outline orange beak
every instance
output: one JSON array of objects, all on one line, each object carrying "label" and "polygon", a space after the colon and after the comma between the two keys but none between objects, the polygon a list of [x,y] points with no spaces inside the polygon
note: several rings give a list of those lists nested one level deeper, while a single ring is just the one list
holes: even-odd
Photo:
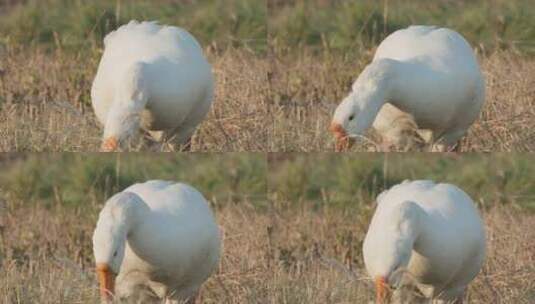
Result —
[{"label": "orange beak", "polygon": [[113,137],[105,138],[101,146],[101,152],[111,152],[116,151],[118,147],[118,143],[117,138]]},{"label": "orange beak", "polygon": [[354,141],[352,138],[350,138],[346,132],[340,124],[332,122],[329,129],[333,134],[336,139],[335,150],[337,152],[339,152],[348,149],[353,145]]},{"label": "orange beak", "polygon": [[113,297],[115,284],[115,275],[108,265],[100,263],[96,265],[96,269],[100,287],[100,292],[102,301],[106,303],[111,301]]},{"label": "orange beak", "polygon": [[386,282],[386,278],[384,277],[378,277],[375,279],[376,291],[376,303],[379,304],[385,304],[388,299],[389,288]]}]

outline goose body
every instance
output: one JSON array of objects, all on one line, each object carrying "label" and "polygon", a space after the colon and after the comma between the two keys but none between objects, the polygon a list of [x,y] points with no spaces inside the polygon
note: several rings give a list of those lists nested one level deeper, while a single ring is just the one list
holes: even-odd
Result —
[{"label": "goose body", "polygon": [[134,135],[141,128],[149,132],[155,141],[166,141],[175,136],[179,144],[185,143],[206,115],[211,105],[213,97],[213,77],[210,65],[205,58],[199,44],[191,34],[179,27],[159,25],[155,22],[142,22],[132,21],[106,36],[104,41],[105,47],[91,91],[92,104],[97,117],[104,127],[104,131],[102,149],[107,151],[116,149]]},{"label": "goose body", "polygon": [[411,26],[390,34],[379,46],[372,61],[362,72],[352,86],[352,91],[336,109],[331,126],[340,146],[348,138],[360,136],[372,126],[382,135],[384,140],[396,145],[402,142],[402,129],[412,125],[418,131],[431,131],[434,150],[444,151],[453,148],[459,140],[478,117],[484,102],[484,81],[475,55],[470,46],[462,36],[453,30],[429,26]]},{"label": "goose body", "polygon": [[113,295],[118,298],[138,297],[136,291],[145,290],[170,303],[181,303],[185,300],[192,301],[201,285],[216,268],[220,255],[220,241],[218,228],[211,210],[203,196],[196,189],[184,184],[157,180],[133,185],[109,199],[100,213],[93,237],[93,247],[101,289],[102,296],[104,301],[111,299]]},{"label": "goose body", "polygon": [[[451,303],[455,301],[461,301],[468,284],[474,279],[481,269],[485,255],[485,235],[482,221],[470,197],[454,185],[448,184],[436,184],[431,181],[406,181],[377,196],[377,206],[363,244],[363,255],[367,271],[376,283],[378,304],[387,299],[385,286],[398,287],[412,281],[423,294],[435,303]],[[409,273],[404,275],[403,270]]]}]

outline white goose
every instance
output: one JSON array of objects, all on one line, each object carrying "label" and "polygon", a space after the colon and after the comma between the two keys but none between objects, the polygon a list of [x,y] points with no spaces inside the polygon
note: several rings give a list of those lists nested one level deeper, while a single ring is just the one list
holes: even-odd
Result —
[{"label": "white goose", "polygon": [[433,151],[451,150],[477,118],[484,102],[484,81],[476,58],[470,46],[460,34],[449,29],[430,26],[411,26],[390,34],[379,46],[371,63],[366,67],[353,84],[351,92],[336,109],[330,128],[337,139],[337,149],[350,145],[354,138],[362,135],[372,125],[382,135],[384,140],[398,146],[402,141],[403,128],[416,125],[418,129],[432,132]]},{"label": "white goose", "polygon": [[461,301],[468,284],[474,279],[481,269],[485,255],[485,235],[482,221],[470,197],[456,186],[449,184],[436,184],[431,181],[406,181],[377,196],[377,208],[373,217],[363,244],[364,261],[369,275],[376,281],[377,303],[383,303],[389,297],[387,286],[399,287],[413,281],[420,291],[435,303],[450,303],[454,301]]},{"label": "white goose", "polygon": [[[184,184],[156,180],[133,185],[109,199],[100,213],[93,237],[93,247],[102,299],[105,303],[114,297],[125,298],[135,296],[139,290],[146,290],[169,303],[180,303],[184,301],[194,303],[197,292],[203,283],[216,268],[220,255],[220,242],[219,231],[211,211],[204,197],[196,189]],[[114,283],[116,275],[117,289]]]},{"label": "white goose", "polygon": [[105,49],[94,80],[91,93],[93,107],[98,119],[104,126],[103,142],[101,149],[105,151],[115,151],[141,128],[149,132],[155,141],[165,142],[174,137],[179,144],[187,144],[195,129],[208,113],[213,97],[213,77],[210,65],[204,57],[202,49],[193,36],[183,29],[172,26],[162,26],[154,22],[142,22],[132,21],[104,37]]}]

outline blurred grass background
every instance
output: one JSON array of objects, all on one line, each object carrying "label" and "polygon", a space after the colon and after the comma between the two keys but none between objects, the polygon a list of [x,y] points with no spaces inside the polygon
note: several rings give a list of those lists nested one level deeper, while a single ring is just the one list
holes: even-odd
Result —
[{"label": "blurred grass background", "polygon": [[38,45],[50,48],[59,48],[71,51],[87,51],[101,45],[106,34],[133,19],[158,21],[163,24],[180,26],[192,33],[204,47],[211,44],[219,48],[238,47],[245,47],[257,52],[266,51],[266,6],[263,1],[245,0],[86,0],[8,0],[0,5],[0,42],[11,45],[23,45],[27,47]]},{"label": "blurred grass background", "polygon": [[402,0],[269,0],[269,32],[271,36],[271,45],[275,50],[290,52],[296,48],[308,47],[317,52],[332,52],[354,56],[379,44],[388,34],[412,24],[433,25],[451,28],[461,33],[475,47],[482,51],[489,52],[497,50],[513,50],[520,53],[535,55],[535,15],[534,2],[529,0]]},{"label": "blurred grass background", "polygon": [[0,194],[4,194],[12,204],[21,204],[29,206],[33,204],[43,204],[51,209],[55,206],[81,208],[88,207],[92,210],[101,206],[107,198],[133,184],[153,179],[170,180],[187,183],[198,189],[215,206],[229,202],[237,203],[247,201],[259,207],[266,203],[266,161],[262,154],[249,153],[245,154],[236,153],[218,154],[138,154],[134,153],[113,155],[81,153],[69,154],[8,154],[0,156]]},{"label": "blurred grass background", "polygon": [[269,0],[265,1],[245,0],[32,0],[5,0],[0,5],[0,35],[2,43],[54,46],[72,50],[87,48],[100,44],[105,34],[132,19],[147,20],[157,20],[162,23],[178,25],[188,29],[205,45],[215,43],[219,46],[247,47],[259,51],[266,51],[267,23],[274,48],[287,50],[305,46],[318,50],[351,53],[368,49],[378,44],[389,33],[412,24],[424,24],[450,27],[460,32],[475,46],[484,51],[509,49],[528,54],[535,55],[535,13],[532,0],[403,0]]},{"label": "blurred grass background", "polygon": [[535,188],[533,183],[535,175],[535,156],[530,154],[492,153],[494,154],[475,154],[471,153],[458,155],[419,153],[414,154],[398,153],[370,153],[348,154],[323,153],[321,154],[281,154],[271,161],[269,178],[270,200],[280,205],[293,206],[297,208],[328,208],[333,207],[345,209],[373,209],[372,203],[379,193],[406,179],[430,179],[436,182],[445,182],[455,184],[469,194],[480,207],[486,209],[500,204],[527,211],[535,212]]},{"label": "blurred grass background", "polygon": [[517,209],[535,211],[535,188],[532,183],[535,172],[535,156],[528,154],[514,154],[504,153],[482,154],[443,155],[424,153],[410,154],[390,153],[370,153],[348,154],[322,153],[301,154],[297,153],[272,154],[268,164],[263,153],[189,154],[180,155],[166,154],[127,154],[113,155],[82,153],[64,154],[7,154],[0,158],[0,192],[10,197],[10,201],[26,204],[43,203],[47,205],[82,206],[89,203],[101,204],[110,196],[134,183],[154,179],[174,180],[188,183],[197,188],[214,204],[252,200],[255,206],[263,208],[267,205],[266,192],[268,188],[271,201],[277,208],[296,207],[357,209],[370,204],[380,192],[407,179],[430,179],[435,181],[452,183],[462,188],[483,208],[489,208],[497,204],[512,206]]}]

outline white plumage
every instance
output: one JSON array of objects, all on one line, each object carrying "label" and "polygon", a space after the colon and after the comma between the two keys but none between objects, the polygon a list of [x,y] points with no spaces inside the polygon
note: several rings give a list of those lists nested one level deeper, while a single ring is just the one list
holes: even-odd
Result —
[{"label": "white plumage", "polygon": [[[113,295],[118,298],[126,298],[136,295],[136,291],[147,290],[170,303],[176,303],[189,299],[192,303],[201,285],[216,268],[220,255],[220,236],[213,214],[203,196],[196,189],[184,184],[155,180],[133,185],[109,199],[100,213],[93,237],[93,248],[101,289],[101,293],[104,301],[111,299]],[[117,285],[114,289],[115,274]]]},{"label": "white plumage", "polygon": [[387,298],[386,286],[398,287],[412,281],[426,297],[433,299],[434,303],[449,303],[461,299],[467,286],[478,274],[484,261],[485,253],[485,235],[482,221],[472,200],[462,190],[451,184],[436,184],[431,181],[406,181],[377,196],[377,208],[373,217],[363,244],[363,255],[367,271],[376,283],[378,304]]},{"label": "white plumage", "polygon": [[404,128],[417,126],[418,132],[424,130],[431,131],[434,150],[442,151],[452,149],[477,118],[484,102],[484,81],[476,58],[470,46],[460,34],[449,29],[430,26],[411,26],[390,34],[379,46],[372,61],[362,72],[352,86],[352,91],[337,108],[332,119],[331,129],[338,141],[338,147],[346,146],[348,139],[363,135],[366,130],[372,126],[382,135],[384,140],[395,145],[400,145],[403,141]]},{"label": "white plumage", "polygon": [[105,48],[91,91],[92,104],[98,120],[104,125],[104,131],[102,149],[106,151],[115,150],[135,134],[141,128],[149,132],[156,141],[164,142],[174,137],[179,144],[186,143],[208,112],[213,98],[213,77],[210,65],[205,58],[202,50],[195,38],[186,31],[177,27],[160,25],[155,22],[142,22],[133,21],[108,34],[104,40]]}]

